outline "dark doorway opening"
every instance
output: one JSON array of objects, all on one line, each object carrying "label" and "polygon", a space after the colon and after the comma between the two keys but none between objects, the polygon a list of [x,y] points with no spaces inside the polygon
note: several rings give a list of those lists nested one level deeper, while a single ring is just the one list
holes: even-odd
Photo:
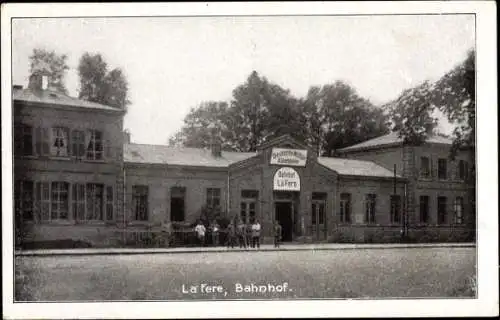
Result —
[{"label": "dark doorway opening", "polygon": [[183,222],[185,219],[185,188],[181,187],[171,187],[170,215],[170,220],[173,222]]},{"label": "dark doorway opening", "polygon": [[293,241],[293,230],[292,207],[292,202],[275,202],[275,218],[280,224],[282,228],[282,241]]}]

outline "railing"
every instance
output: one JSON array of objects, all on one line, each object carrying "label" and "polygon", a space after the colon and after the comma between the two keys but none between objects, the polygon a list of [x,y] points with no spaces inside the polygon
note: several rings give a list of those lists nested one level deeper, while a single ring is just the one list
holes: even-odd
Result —
[{"label": "railing", "polygon": [[[122,245],[134,247],[154,247],[158,248],[165,247],[179,247],[200,246],[200,242],[198,239],[194,230],[176,230],[169,232],[161,230],[148,230],[126,229],[119,231]],[[228,230],[220,230],[216,239],[213,238],[212,233],[208,232],[205,234],[204,245],[209,246],[224,246],[228,244]]]}]

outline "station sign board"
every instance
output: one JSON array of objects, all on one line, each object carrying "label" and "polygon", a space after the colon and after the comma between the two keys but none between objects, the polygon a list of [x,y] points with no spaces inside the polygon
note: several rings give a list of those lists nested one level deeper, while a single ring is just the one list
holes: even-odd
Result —
[{"label": "station sign board", "polygon": [[307,150],[277,148],[273,148],[272,150],[270,164],[282,165],[293,166],[299,166],[303,167],[306,165],[307,155]]},{"label": "station sign board", "polygon": [[273,190],[278,191],[300,191],[300,177],[297,171],[290,167],[283,167],[276,171],[274,176],[273,183]]}]

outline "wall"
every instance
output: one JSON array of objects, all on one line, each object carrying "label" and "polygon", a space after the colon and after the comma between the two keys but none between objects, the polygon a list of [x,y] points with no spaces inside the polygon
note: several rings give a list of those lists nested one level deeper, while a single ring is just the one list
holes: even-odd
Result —
[{"label": "wall", "polygon": [[396,172],[398,175],[402,175],[403,163],[403,152],[401,147],[391,147],[387,148],[344,153],[343,152],[342,157],[350,159],[363,160],[372,161],[383,167],[387,168],[389,170],[393,171],[395,164],[396,166]]},{"label": "wall", "polygon": [[[390,179],[379,179],[359,178],[340,176],[338,184],[338,199],[340,198],[340,193],[351,193],[351,223],[344,223],[340,221],[340,205],[338,200],[335,207],[335,226],[330,237],[330,241],[337,242],[355,242],[388,241],[399,235],[402,228],[402,223],[391,223],[390,210],[390,197],[394,191],[394,182]],[[375,223],[369,224],[365,222],[365,195],[370,194],[376,194]],[[404,181],[399,180],[396,185],[396,193],[401,196],[402,202],[402,206],[404,201]],[[403,211],[400,216],[403,217]]]},{"label": "wall", "polygon": [[103,239],[113,238],[109,230],[115,226],[114,221],[83,223],[77,224],[75,220],[72,205],[73,195],[71,191],[71,185],[75,183],[100,183],[113,187],[114,213],[114,219],[122,213],[121,191],[123,187],[120,183],[121,165],[123,158],[123,137],[122,133],[123,123],[123,115],[120,111],[116,112],[70,108],[64,109],[59,106],[26,104],[16,101],[14,105],[14,124],[24,124],[39,127],[49,128],[57,126],[80,130],[95,129],[103,132],[103,141],[104,147],[102,160],[94,161],[73,158],[69,156],[64,158],[48,156],[14,157],[14,180],[51,181],[64,181],[70,183],[68,196],[69,216],[68,221],[26,223],[30,225],[25,241],[32,239],[39,240],[76,239],[84,238],[90,241],[101,243]]},{"label": "wall", "polygon": [[[408,179],[407,214],[408,212],[409,235],[417,241],[462,241],[468,237],[471,241],[474,236],[474,230],[476,215],[470,202],[474,189],[464,181],[460,181],[458,175],[458,160],[464,160],[470,162],[468,152],[459,152],[454,160],[449,159],[451,145],[433,144],[425,144],[421,146],[392,147],[383,149],[343,154],[347,158],[370,160],[392,170],[392,164],[401,161],[401,165],[397,165],[397,172]],[[448,211],[446,224],[437,226],[437,196],[446,196]],[[453,203],[456,197],[464,197],[464,225],[454,225],[454,216]],[[429,195],[429,223],[425,225],[420,224],[419,199],[420,195]],[[431,178],[421,178],[419,174],[422,156],[430,157],[432,173]],[[447,159],[447,180],[438,180],[438,158]]]},{"label": "wall", "polygon": [[[138,165],[126,163],[125,168],[126,172],[125,217],[128,225],[144,226],[170,222],[170,188],[175,186],[186,187],[185,206],[185,221],[194,222],[200,217],[200,210],[206,203],[206,188],[221,188],[221,206],[222,211],[226,211],[227,179],[227,174],[224,170],[216,169],[212,170],[205,168],[195,168],[148,165]],[[132,187],[135,185],[147,185],[149,188],[148,198],[149,196],[148,213],[149,221],[145,222],[134,221],[134,214],[132,206]]]}]

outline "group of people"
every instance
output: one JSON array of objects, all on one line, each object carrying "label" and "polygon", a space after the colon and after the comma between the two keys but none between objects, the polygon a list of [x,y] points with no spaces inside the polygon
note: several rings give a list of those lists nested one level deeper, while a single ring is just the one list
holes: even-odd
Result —
[{"label": "group of people", "polygon": [[[231,221],[228,226],[226,231],[227,231],[226,243],[228,248],[234,248],[237,243],[240,248],[260,248],[262,226],[257,218],[252,223],[246,224],[241,220],[236,224]],[[199,245],[205,246],[205,244],[207,229],[201,221],[198,222],[194,229],[198,239]],[[212,244],[215,246],[219,245],[220,225],[215,221],[213,221],[208,228],[212,238]],[[275,221],[273,228],[274,242],[274,247],[280,247],[282,228],[278,221]]]}]

